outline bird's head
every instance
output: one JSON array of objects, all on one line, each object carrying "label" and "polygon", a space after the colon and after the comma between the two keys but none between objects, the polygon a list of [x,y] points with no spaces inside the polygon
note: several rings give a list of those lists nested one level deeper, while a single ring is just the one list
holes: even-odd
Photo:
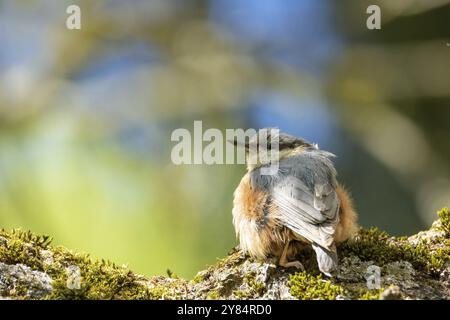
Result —
[{"label": "bird's head", "polygon": [[230,142],[237,146],[245,149],[247,166],[248,170],[252,170],[261,166],[278,161],[307,149],[318,149],[317,145],[310,144],[307,140],[280,132],[279,129],[273,128],[264,128],[257,131],[257,133],[251,136],[246,136],[242,139],[236,138]]}]

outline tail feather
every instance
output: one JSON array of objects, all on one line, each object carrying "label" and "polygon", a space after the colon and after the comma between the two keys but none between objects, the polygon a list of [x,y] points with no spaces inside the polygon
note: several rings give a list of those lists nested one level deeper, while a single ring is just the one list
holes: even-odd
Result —
[{"label": "tail feather", "polygon": [[322,273],[330,277],[331,277],[337,269],[338,265],[338,258],[335,246],[330,250],[322,247],[314,243],[313,242],[312,247],[315,251],[319,269]]}]

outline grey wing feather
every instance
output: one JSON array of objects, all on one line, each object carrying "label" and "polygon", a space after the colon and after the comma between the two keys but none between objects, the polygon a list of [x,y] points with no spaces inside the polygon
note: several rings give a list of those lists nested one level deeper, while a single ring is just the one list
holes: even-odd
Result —
[{"label": "grey wing feather", "polygon": [[295,156],[280,161],[278,174],[271,176],[262,176],[256,173],[253,176],[253,182],[270,189],[270,193],[274,204],[278,207],[279,220],[294,232],[312,242],[326,248],[331,248],[336,227],[339,220],[339,202],[335,190],[337,184],[335,170],[329,158],[330,154],[322,151],[315,150],[311,152],[307,151]]}]

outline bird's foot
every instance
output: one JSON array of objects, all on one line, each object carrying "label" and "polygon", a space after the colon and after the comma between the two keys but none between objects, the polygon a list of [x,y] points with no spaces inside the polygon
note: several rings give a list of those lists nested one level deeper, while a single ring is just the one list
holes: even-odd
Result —
[{"label": "bird's foot", "polygon": [[303,265],[300,261],[292,261],[290,262],[280,263],[281,266],[286,268],[293,267],[294,267],[302,271],[305,271],[305,269]]}]

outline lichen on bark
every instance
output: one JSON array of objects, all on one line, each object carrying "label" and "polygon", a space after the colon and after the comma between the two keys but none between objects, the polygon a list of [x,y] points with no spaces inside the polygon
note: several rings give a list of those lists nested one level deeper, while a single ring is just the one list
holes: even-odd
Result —
[{"label": "lichen on bark", "polygon": [[[393,237],[377,229],[361,229],[355,238],[339,247],[339,270],[333,278],[324,278],[317,269],[314,254],[311,250],[306,250],[298,257],[306,268],[304,272],[278,267],[275,260],[256,261],[235,248],[224,258],[199,273],[191,280],[182,279],[173,275],[148,277],[136,274],[125,267],[103,260],[93,260],[86,254],[74,252],[62,247],[52,247],[49,236],[38,236],[26,230],[0,231],[0,298],[7,299],[450,299],[450,211],[445,208],[438,212],[438,218],[430,229],[409,237]],[[375,277],[378,271],[380,278]]]}]

